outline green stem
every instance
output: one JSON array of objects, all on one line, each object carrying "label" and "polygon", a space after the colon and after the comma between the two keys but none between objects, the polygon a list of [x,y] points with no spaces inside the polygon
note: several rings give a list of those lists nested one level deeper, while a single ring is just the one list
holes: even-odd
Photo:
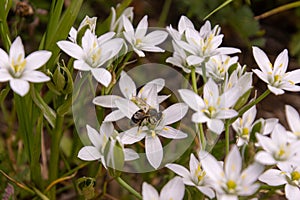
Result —
[{"label": "green stem", "polygon": [[226,155],[228,155],[229,151],[230,143],[230,139],[229,135],[230,137],[229,128],[229,124],[230,126],[229,120],[226,120],[225,125],[225,141],[226,147],[225,145],[226,151]]},{"label": "green stem", "polygon": [[257,104],[270,94],[270,90],[266,90],[265,92],[256,99],[245,106],[241,109],[236,117],[231,119],[229,122],[229,124],[232,124],[236,119],[240,117],[253,106]]},{"label": "green stem", "polygon": [[165,24],[166,18],[167,20],[168,12],[169,11],[172,1],[173,0],[166,0],[163,6],[163,7],[158,23],[158,27],[164,26]]},{"label": "green stem", "polygon": [[142,200],[142,197],[140,193],[139,193],[127,183],[121,178],[119,177],[118,176],[115,180],[123,187],[127,190],[137,198],[141,200]]},{"label": "green stem", "polygon": [[[203,149],[203,151],[206,147],[206,141],[204,133],[203,126],[200,122],[198,125],[199,132],[196,133],[198,133],[198,137],[199,141],[201,144],[201,149]],[[191,70],[191,74],[192,84],[193,89],[196,94],[198,94],[197,81],[196,74],[194,66]]]},{"label": "green stem", "polygon": [[[62,134],[64,117],[59,115],[57,115],[55,126],[55,128],[52,134],[51,149],[49,172],[49,181],[51,182],[57,179],[58,177],[59,158],[59,149],[60,141]],[[56,199],[56,187],[54,186],[50,191],[50,199]]]},{"label": "green stem", "polygon": [[206,69],[206,62],[202,62],[201,67],[202,71],[202,75],[204,84],[207,82]]}]

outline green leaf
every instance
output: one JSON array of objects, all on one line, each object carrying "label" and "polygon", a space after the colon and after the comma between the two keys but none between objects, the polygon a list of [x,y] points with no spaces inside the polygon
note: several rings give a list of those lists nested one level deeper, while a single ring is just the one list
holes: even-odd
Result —
[{"label": "green leaf", "polygon": [[72,98],[71,96],[64,102],[66,103],[64,103],[60,106],[59,107],[57,110],[57,114],[61,116],[64,116],[71,108],[72,102]]},{"label": "green leaf", "polygon": [[53,128],[55,126],[56,114],[53,109],[46,104],[36,89],[32,88],[34,89],[31,89],[31,96],[35,104],[39,107],[43,114],[45,118]]},{"label": "green leaf", "polygon": [[262,122],[260,121],[256,123],[253,127],[250,134],[250,139],[249,140],[253,142],[255,142],[255,137],[256,139],[255,135],[256,133],[260,133],[261,131],[262,126]]},{"label": "green leaf", "polygon": [[238,100],[234,106],[234,109],[237,110],[238,110],[244,106],[247,102],[251,93],[252,88],[250,89],[241,96]]}]

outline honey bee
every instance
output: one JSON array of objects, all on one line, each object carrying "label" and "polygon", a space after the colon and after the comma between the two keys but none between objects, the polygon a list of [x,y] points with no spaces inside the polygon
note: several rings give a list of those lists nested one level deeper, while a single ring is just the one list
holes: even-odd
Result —
[{"label": "honey bee", "polygon": [[132,101],[141,109],[136,112],[135,112],[131,118],[131,125],[138,125],[139,127],[147,125],[154,125],[161,120],[162,116],[162,112],[161,111],[157,111],[155,108],[151,108],[143,99],[137,97],[133,97],[132,100]]}]

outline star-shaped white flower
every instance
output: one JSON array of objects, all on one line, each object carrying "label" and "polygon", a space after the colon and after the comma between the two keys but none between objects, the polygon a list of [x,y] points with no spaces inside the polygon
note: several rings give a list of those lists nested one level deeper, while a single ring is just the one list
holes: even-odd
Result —
[{"label": "star-shaped white flower", "polygon": [[162,189],[160,195],[158,193],[156,189],[148,183],[144,182],[142,186],[142,192],[143,200],[182,200],[184,196],[184,192],[185,188],[184,184],[181,178],[179,177],[175,177],[169,181]]},{"label": "star-shaped white flower", "polygon": [[259,178],[259,180],[271,186],[274,186],[285,185],[284,189],[286,198],[290,200],[297,200],[300,196],[300,167],[299,163],[295,164],[289,164],[285,163],[287,164],[278,164],[278,169],[270,169],[263,173]]},{"label": "star-shaped white flower", "polygon": [[233,128],[237,134],[237,146],[241,146],[245,144],[248,144],[250,138],[250,134],[252,130],[252,129],[255,124],[253,123],[255,119],[257,111],[256,108],[256,106],[253,106],[253,107],[243,114],[242,118],[238,118],[232,125]]},{"label": "star-shaped white flower", "polygon": [[242,171],[242,158],[238,149],[237,146],[233,146],[233,147],[228,155],[225,159],[224,167],[210,154],[204,151],[200,151],[200,159],[203,168],[207,175],[212,181],[211,185],[215,190],[217,194],[217,199],[227,199],[238,200],[238,196],[250,196],[256,192],[259,187],[259,184],[255,183],[260,175],[264,168],[263,166],[257,163],[250,165]]},{"label": "star-shaped white flower", "polygon": [[[123,145],[120,142],[119,136],[117,136],[114,130],[113,124],[110,122],[106,122],[102,124],[100,128],[100,132],[99,132],[93,128],[88,125],[86,126],[89,139],[92,145],[82,147],[78,153],[78,156],[81,160],[90,161],[98,160],[101,161],[104,167],[107,168],[107,162],[111,163],[110,164],[114,163],[114,152],[112,151],[108,151],[109,155],[105,155],[105,149],[107,144],[110,143],[111,147],[112,150],[114,145],[115,146],[117,141],[120,144],[125,156],[124,161],[128,161],[137,159],[139,157],[136,152],[135,153],[132,149],[124,148],[123,149]],[[110,166],[108,167],[112,167],[114,166]],[[121,158],[116,158],[119,159]]]},{"label": "star-shaped white flower", "polygon": [[[122,132],[120,137],[123,144],[133,144],[145,138],[145,148],[146,156],[150,164],[156,169],[159,167],[163,159],[163,148],[160,140],[158,136],[160,136],[171,139],[182,139],[187,137],[187,134],[170,126],[172,124],[182,119],[186,115],[188,108],[186,104],[182,103],[176,103],[163,110],[161,114],[161,118],[157,122],[153,123],[146,123],[141,126],[135,126],[126,131]],[[122,100],[117,100],[116,103],[119,109],[130,119],[134,113],[130,111],[134,109],[134,104],[130,105],[126,101]],[[157,108],[155,112],[160,112]]]},{"label": "star-shaped white flower", "polygon": [[125,31],[123,32],[124,36],[127,41],[132,47],[135,53],[137,53],[139,57],[145,57],[145,55],[143,51],[152,52],[164,52],[164,50],[159,47],[155,46],[160,44],[167,38],[168,34],[167,32],[163,31],[158,31],[160,30],[153,31],[147,34],[148,25],[147,16],[144,16],[137,26],[136,30],[134,30],[133,26],[129,20],[129,19],[123,16],[123,23]]},{"label": "star-shaped white flower", "polygon": [[211,199],[215,197],[215,193],[214,192],[211,188],[209,184],[210,184],[210,179],[206,176],[206,172],[202,170],[201,164],[198,159],[193,154],[190,155],[190,159],[189,166],[190,170],[189,170],[182,166],[177,164],[168,164],[165,166],[183,178],[183,181],[185,185],[194,186],[201,192],[207,196]]},{"label": "star-shaped white flower", "polygon": [[60,41],[56,44],[66,53],[70,56],[76,59],[74,62],[74,68],[83,71],[90,71],[95,79],[103,85],[107,87],[111,81],[112,77],[109,71],[105,69],[104,64],[118,54],[124,44],[123,39],[119,38],[113,38],[115,34],[114,32],[109,32],[99,37],[92,33],[90,29],[87,29],[82,39],[82,46],[69,41]]},{"label": "star-shaped white flower", "polygon": [[[125,117],[124,113],[121,112],[117,107],[115,103],[116,100],[124,99],[135,102],[137,100],[135,99],[140,99],[144,101],[148,104],[152,106],[156,106],[156,103],[155,105],[151,102],[153,98],[149,98],[149,96],[152,92],[156,93],[160,92],[163,88],[165,84],[164,80],[159,78],[151,81],[147,83],[140,89],[138,93],[137,92],[137,88],[133,80],[123,70],[119,81],[119,87],[121,92],[125,98],[115,95],[110,95],[98,96],[94,98],[93,103],[100,106],[107,108],[117,108],[105,117],[104,121],[117,121]],[[167,98],[170,96],[161,95],[159,96],[158,97],[158,104],[162,102]],[[141,108],[138,107],[134,107],[134,109],[129,109],[132,113],[131,115]],[[153,88],[153,85],[155,85],[155,88]],[[133,105],[129,103],[128,105]]]},{"label": "star-shaped white flower", "polygon": [[296,141],[291,141],[289,140],[287,132],[283,126],[279,124],[277,124],[271,134],[271,137],[264,136],[260,134],[257,133],[256,136],[258,143],[263,149],[263,151],[260,151],[256,154],[255,159],[256,161],[261,163],[265,165],[272,165],[280,163],[287,163],[300,162],[300,140]]},{"label": "star-shaped white flower", "polygon": [[17,37],[11,45],[9,55],[2,49],[0,49],[0,82],[4,82],[9,81],[10,86],[12,90],[21,96],[23,96],[27,94],[29,90],[30,86],[28,82],[37,83],[45,82],[51,79],[43,73],[35,70],[42,66],[48,61],[52,54],[51,52],[44,50],[37,51],[32,53],[25,58],[25,53],[21,38]]},{"label": "star-shaped white flower", "polygon": [[178,24],[178,32],[176,29],[172,28],[172,26],[171,25],[167,27],[166,28],[169,33],[173,39],[173,40],[177,40],[177,41],[182,39],[183,36],[186,29],[189,28],[194,29],[194,26],[190,19],[189,19],[185,16],[181,16],[179,21]]},{"label": "star-shaped white flower", "polygon": [[257,47],[253,47],[253,54],[256,62],[261,70],[255,69],[252,71],[263,81],[268,84],[268,89],[276,95],[284,94],[284,90],[296,92],[296,91],[300,91],[300,86],[295,85],[300,82],[300,69],[289,72],[286,72],[288,65],[288,52],[285,48],[277,57],[273,65],[270,61],[265,53],[261,49]]},{"label": "star-shaped white flower", "polygon": [[185,31],[185,35],[186,41],[182,40],[176,41],[180,47],[181,47],[191,54],[191,55],[187,57],[187,63],[191,66],[200,66],[202,63],[207,61],[211,56],[223,54],[227,54],[239,53],[240,51],[239,49],[227,47],[218,47],[222,44],[223,34],[220,34],[220,30],[219,26],[215,26],[212,30],[211,25],[209,21],[206,21],[204,25],[201,28],[199,32],[193,28],[187,27]]},{"label": "star-shaped white flower", "polygon": [[184,102],[193,110],[196,111],[192,117],[192,121],[196,123],[207,123],[208,128],[215,133],[219,134],[223,131],[224,127],[223,119],[229,119],[235,117],[238,113],[234,109],[229,108],[235,104],[239,96],[239,90],[232,89],[222,94],[220,94],[217,84],[210,78],[206,84],[205,83],[203,94],[203,98],[202,98],[192,91],[187,89],[183,89],[179,90],[179,93]]},{"label": "star-shaped white flower", "polygon": [[82,21],[79,26],[77,31],[74,27],[71,27],[71,30],[70,30],[68,39],[73,42],[76,43],[77,43],[77,35],[78,33],[83,27],[88,26],[88,27],[93,34],[95,34],[96,25],[97,21],[97,17],[93,17],[91,18],[88,16],[86,16]]},{"label": "star-shaped white flower", "polygon": [[117,18],[117,16],[115,8],[112,7],[111,9],[112,17],[110,25],[110,31],[115,31],[113,32],[119,33],[124,29],[123,18],[123,16],[131,21],[133,20],[134,13],[133,12],[133,7],[128,7],[125,9],[124,10],[121,15]]}]

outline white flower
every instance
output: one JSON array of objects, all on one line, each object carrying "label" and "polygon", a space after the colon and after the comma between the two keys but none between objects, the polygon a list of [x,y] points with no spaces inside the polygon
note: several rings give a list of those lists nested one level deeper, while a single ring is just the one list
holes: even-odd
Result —
[{"label": "white flower", "polygon": [[268,89],[276,95],[284,94],[284,90],[291,91],[300,91],[300,86],[295,85],[300,82],[300,69],[285,73],[288,66],[288,52],[286,49],[281,52],[276,59],[273,65],[270,61],[267,56],[262,50],[257,47],[253,47],[253,54],[257,64],[261,71],[257,69],[253,70],[259,78],[268,84]]},{"label": "white flower", "polygon": [[[116,103],[115,105],[115,100],[124,99],[135,102],[137,100],[135,99],[140,99],[153,106],[157,106],[156,105],[152,105],[151,100],[149,96],[151,92],[156,92],[156,93],[160,92],[163,88],[166,82],[162,79],[155,79],[147,83],[146,83],[144,87],[140,89],[138,93],[136,93],[137,89],[135,84],[131,78],[123,71],[122,70],[121,76],[119,82],[119,87],[121,92],[125,98],[115,95],[108,95],[95,97],[93,101],[94,104],[97,105],[107,108],[117,108]],[[105,117],[104,121],[117,121],[125,117],[124,113],[123,113],[118,109],[116,109],[109,114]],[[159,96],[158,97],[158,104],[165,100],[168,96],[161,95]],[[135,109],[131,110],[132,114],[136,112],[136,111],[140,109],[139,107],[135,107]],[[157,91],[153,90],[153,85],[157,85],[156,86]]]},{"label": "white flower", "polygon": [[299,199],[300,195],[300,167],[299,162],[297,165],[287,164],[278,164],[278,169],[270,169],[263,173],[259,178],[259,180],[271,186],[274,186],[285,185],[284,190],[285,188],[285,195],[287,199],[291,200],[295,200]]},{"label": "white flower", "polygon": [[238,118],[232,125],[233,128],[237,134],[237,146],[241,146],[248,143],[250,138],[250,134],[254,125],[254,123],[253,123],[255,119],[257,110],[256,111],[256,106],[253,106],[253,107],[243,114],[242,118]]},{"label": "white flower", "polygon": [[299,162],[300,162],[300,141],[289,141],[288,137],[287,132],[283,126],[279,124],[277,124],[271,134],[271,138],[262,135],[257,133],[256,136],[258,143],[263,149],[263,151],[260,151],[256,154],[255,159],[256,161],[261,163],[265,165],[272,165],[280,163]]},{"label": "white flower", "polygon": [[255,183],[258,177],[263,170],[263,166],[257,163],[252,164],[242,171],[242,158],[238,149],[235,145],[226,158],[224,165],[224,170],[220,163],[210,154],[204,151],[200,151],[200,159],[203,168],[207,175],[212,181],[212,186],[215,190],[217,194],[218,199],[238,199],[238,196],[249,196],[255,193],[259,187],[259,184]]},{"label": "white flower", "polygon": [[184,72],[189,73],[191,72],[190,67],[188,65],[186,60],[187,56],[186,52],[175,43],[177,42],[172,41],[173,51],[174,49],[173,55],[172,57],[168,57],[166,60],[167,63],[171,63],[173,65],[181,68]]},{"label": "white flower", "polygon": [[206,172],[202,170],[201,164],[198,159],[192,154],[190,155],[190,160],[189,165],[190,171],[184,167],[180,165],[176,164],[168,164],[165,166],[183,178],[183,181],[185,185],[194,186],[201,192],[207,196],[211,199],[215,197],[214,191],[209,187],[210,179],[206,176]]},{"label": "white flower", "polygon": [[[104,124],[103,122],[100,128],[100,132],[99,132],[93,128],[88,125],[86,126],[89,139],[92,144],[91,146],[85,146],[81,148],[78,154],[78,157],[82,160],[89,161],[100,160],[105,168],[107,168],[107,162],[114,163],[112,160],[114,156],[112,150],[108,151],[110,155],[105,155],[105,148],[108,143],[110,143],[110,147],[112,148],[116,145],[116,141],[120,142],[119,141],[119,137],[115,135],[113,124],[109,122],[105,122]],[[138,155],[133,150],[124,148],[123,147],[121,143],[121,147],[124,152],[125,158],[124,160],[127,161],[134,160],[138,158]]]},{"label": "white flower", "polygon": [[175,177],[169,181],[162,189],[160,195],[158,193],[154,187],[149,184],[145,182],[143,183],[142,188],[142,192],[143,200],[182,200],[184,196],[184,193],[185,187],[181,178],[179,177]]},{"label": "white flower", "polygon": [[153,31],[146,35],[148,27],[148,25],[147,16],[144,16],[137,26],[136,30],[134,32],[134,29],[129,19],[123,16],[123,23],[125,31],[123,32],[124,36],[127,41],[132,47],[135,53],[137,53],[139,57],[145,57],[145,55],[143,51],[154,52],[164,52],[164,50],[159,47],[155,46],[160,44],[167,38],[168,34],[167,32],[163,31],[158,31],[160,30]]},{"label": "white flower", "polygon": [[264,119],[261,118],[259,119],[255,122],[256,123],[254,124],[261,123],[261,128],[259,132],[259,133],[263,135],[267,135],[271,133],[274,129],[278,123],[279,120],[276,118],[274,118]]},{"label": "white flower", "polygon": [[[159,167],[163,159],[163,148],[160,140],[158,136],[160,136],[171,139],[182,139],[187,137],[187,134],[168,125],[175,123],[184,117],[188,110],[188,106],[183,103],[177,103],[170,106],[161,112],[161,118],[157,121],[151,122],[147,122],[141,126],[136,126],[122,133],[120,137],[123,144],[132,144],[137,142],[145,138],[145,148],[146,156],[150,164],[156,169]],[[134,105],[130,106],[129,107],[128,102],[124,101],[116,100],[116,103],[119,109],[129,118],[131,118],[133,114],[131,111],[132,107],[134,110]],[[157,108],[156,113],[160,112]]]},{"label": "white flower", "polygon": [[68,41],[60,41],[56,44],[66,53],[70,56],[76,59],[74,62],[74,68],[83,71],[91,71],[91,72],[95,79],[103,85],[107,87],[111,81],[112,77],[109,71],[102,67],[104,64],[118,54],[124,44],[123,38],[116,38],[112,39],[115,33],[109,32],[97,38],[97,36],[88,29],[82,38],[82,47],[72,42]]},{"label": "white flower", "polygon": [[79,26],[78,30],[77,30],[73,27],[71,27],[71,30],[70,30],[68,39],[74,43],[77,43],[77,35],[78,33],[83,27],[88,26],[88,27],[93,34],[95,34],[96,25],[97,21],[97,17],[93,17],[91,18],[88,16],[86,16],[82,21]]},{"label": "white flower", "polygon": [[[217,82],[224,81],[225,79],[226,73],[227,75],[228,70],[232,65],[237,64],[238,61],[238,57],[236,56],[232,57],[225,55],[217,55],[212,57],[211,57],[207,63],[206,62],[207,77],[210,77]],[[202,69],[200,73],[201,75],[202,73]]]},{"label": "white flower", "polygon": [[129,21],[132,21],[133,19],[133,15],[134,15],[133,11],[133,7],[129,7],[124,10],[118,18],[117,17],[116,11],[115,8],[112,7],[111,9],[112,17],[110,25],[110,31],[115,31],[113,32],[119,33],[123,30],[124,26],[122,17],[123,19],[123,15],[124,17],[129,19]]},{"label": "white flower", "polygon": [[11,45],[9,55],[5,51],[0,48],[0,82],[4,82],[9,81],[10,86],[12,90],[21,96],[23,96],[27,94],[29,90],[30,86],[28,82],[38,83],[43,82],[49,81],[51,79],[43,73],[36,70],[46,63],[48,61],[52,54],[51,52],[44,50],[37,51],[32,53],[25,58],[25,53],[21,38],[17,37]]},{"label": "white flower", "polygon": [[300,118],[299,114],[296,109],[289,105],[286,105],[285,108],[286,114],[286,118],[289,126],[292,132],[291,138],[292,137],[294,139],[300,139]]},{"label": "white flower", "polygon": [[185,31],[185,35],[186,41],[180,40],[176,41],[180,47],[181,47],[191,54],[191,55],[187,57],[187,63],[191,66],[200,66],[204,62],[206,62],[208,58],[215,55],[224,54],[231,54],[240,52],[240,50],[235,48],[223,47],[218,47],[222,44],[223,34],[220,34],[220,30],[219,26],[215,26],[212,30],[211,25],[209,21],[206,21],[204,25],[201,28],[199,32],[192,28],[188,27]]},{"label": "white flower", "polygon": [[203,94],[203,99],[192,91],[187,89],[183,89],[179,90],[179,93],[184,102],[193,110],[196,111],[192,117],[192,121],[196,123],[207,123],[208,128],[215,133],[219,134],[223,131],[224,127],[223,119],[229,119],[235,117],[238,113],[234,110],[229,108],[234,105],[237,100],[239,95],[240,95],[238,90],[230,90],[220,95],[218,87],[216,83],[210,78],[206,84],[205,83]]},{"label": "white flower", "polygon": [[167,27],[166,28],[169,33],[173,39],[174,40],[181,40],[186,29],[189,28],[194,29],[194,26],[192,22],[185,16],[181,16],[178,24],[178,31],[174,29],[173,29],[171,25]]}]

